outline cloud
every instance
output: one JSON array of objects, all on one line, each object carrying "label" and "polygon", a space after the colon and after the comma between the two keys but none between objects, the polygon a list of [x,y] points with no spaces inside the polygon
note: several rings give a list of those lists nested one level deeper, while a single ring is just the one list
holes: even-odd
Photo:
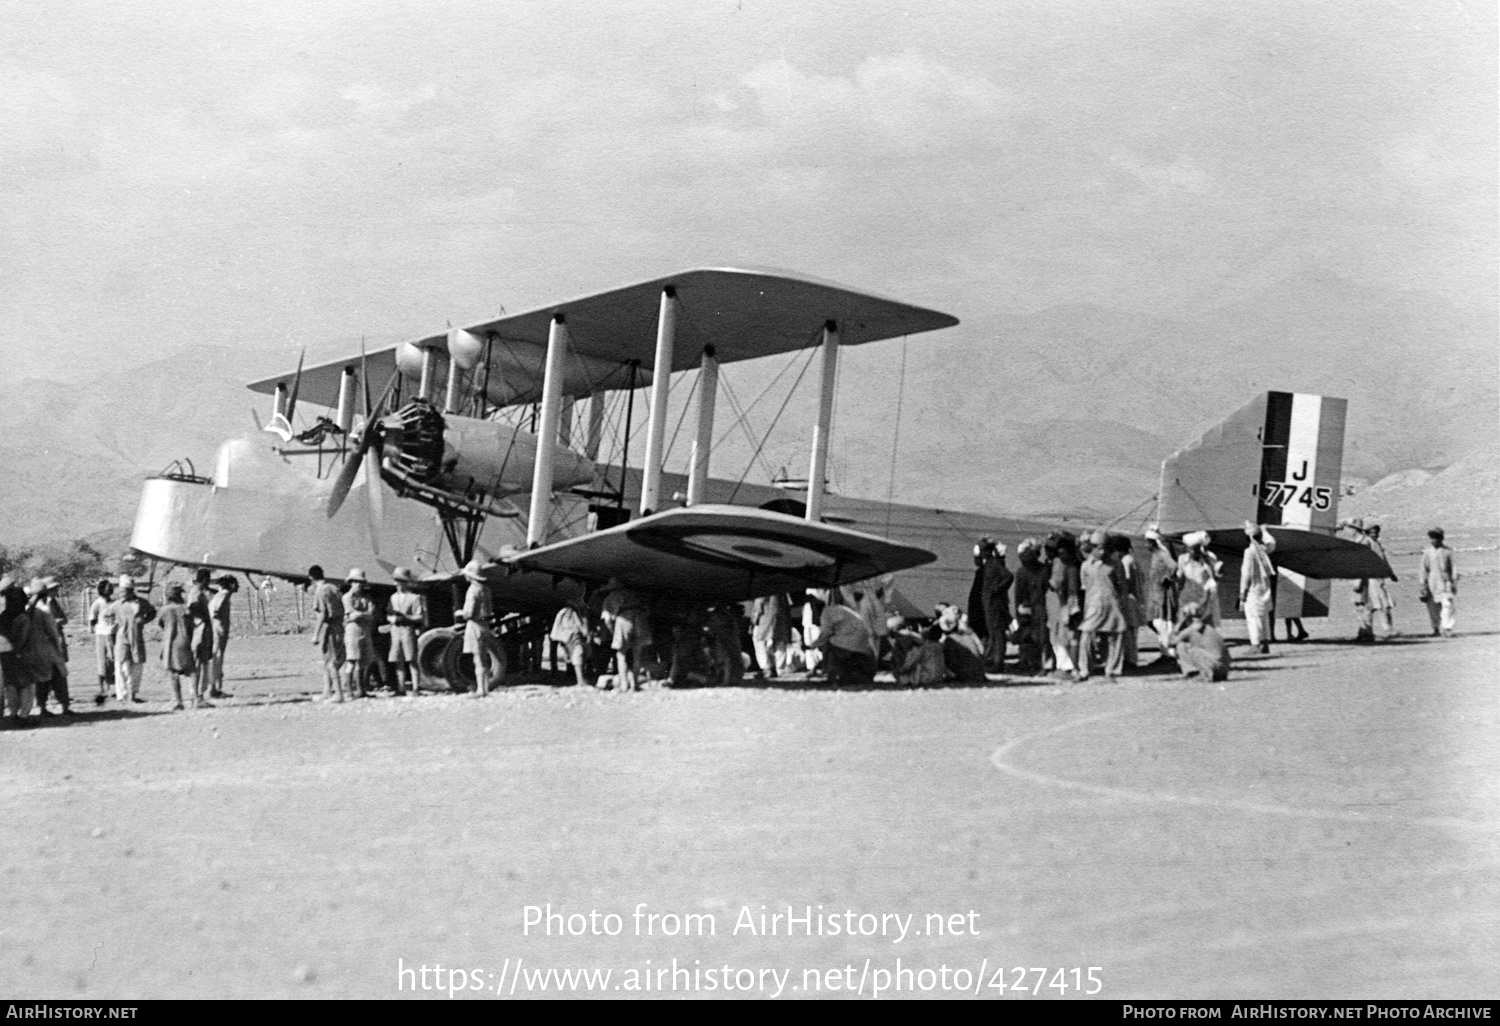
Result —
[{"label": "cloud", "polygon": [[20,186],[30,180],[52,180],[86,173],[97,166],[97,135],[86,122],[77,92],[69,80],[46,71],[26,71],[15,69],[0,76],[0,185]]},{"label": "cloud", "polygon": [[762,62],[740,78],[738,83],[752,94],[764,125],[774,128],[779,135],[799,143],[822,139],[853,147],[919,152],[962,147],[986,148],[986,142],[997,140],[1006,118],[1015,114],[1003,91],[982,74],[961,74],[912,50],[895,56],[871,56],[860,63],[849,77],[806,73],[785,60]]},{"label": "cloud", "polygon": [[1404,133],[1391,137],[1379,158],[1389,182],[1394,185],[1397,196],[1408,191],[1428,201],[1439,200],[1460,187],[1476,190],[1485,188],[1485,174],[1481,167],[1462,159],[1431,133]]},{"label": "cloud", "polygon": [[367,83],[356,83],[345,88],[340,95],[355,103],[363,112],[376,115],[405,114],[436,97],[438,88],[432,83],[427,83],[418,88],[409,90],[388,90],[378,85]]},{"label": "cloud", "polygon": [[1109,153],[1106,158],[1109,164],[1134,176],[1157,193],[1182,192],[1202,194],[1208,192],[1212,184],[1208,174],[1183,157],[1165,161],[1153,160],[1127,149],[1121,148]]},{"label": "cloud", "polygon": [[1352,277],[1461,293],[1493,282],[1493,59],[1475,72],[1452,26],[1415,30],[1399,9],[1351,20],[1339,5],[1290,7],[1257,0],[1217,13],[1218,27],[1161,5],[821,5],[807,0],[685,5],[645,0],[629,14],[581,2],[426,5],[348,0],[312,7],[281,1],[218,8],[173,0],[133,6],[74,0],[37,17],[22,5],[0,13],[13,58],[0,73],[0,279],[0,334],[36,369],[48,358],[25,341],[69,322],[108,323],[143,347],[170,347],[210,326],[239,342],[311,331],[427,330],[435,316],[548,300],[699,262],[743,261],[798,268],[970,313],[1077,301],[1170,310],[1247,260],[1266,278],[1313,262]]}]

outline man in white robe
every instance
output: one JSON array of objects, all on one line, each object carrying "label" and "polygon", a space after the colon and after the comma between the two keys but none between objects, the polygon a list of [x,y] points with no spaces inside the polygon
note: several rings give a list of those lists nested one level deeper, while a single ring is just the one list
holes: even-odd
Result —
[{"label": "man in white robe", "polygon": [[1249,542],[1242,559],[1240,577],[1240,600],[1246,619],[1250,645],[1263,653],[1269,653],[1273,599],[1272,588],[1277,574],[1270,557],[1276,543],[1269,529],[1246,520],[1244,527]]}]

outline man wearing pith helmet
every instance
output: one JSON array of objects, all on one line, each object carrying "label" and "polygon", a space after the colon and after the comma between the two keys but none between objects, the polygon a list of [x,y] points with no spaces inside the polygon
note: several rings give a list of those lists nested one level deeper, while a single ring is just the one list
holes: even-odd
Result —
[{"label": "man wearing pith helmet", "polygon": [[346,577],[348,589],[343,598],[347,685],[352,697],[364,697],[364,675],[375,660],[372,634],[374,629],[375,605],[367,590],[367,577],[361,568],[352,568]]},{"label": "man wearing pith helmet", "polygon": [[391,573],[397,589],[389,601],[387,615],[389,626],[390,645],[388,659],[395,672],[397,693],[404,691],[411,697],[417,696],[417,641],[419,633],[426,628],[428,619],[424,595],[415,590],[416,577],[410,569],[399,566]]},{"label": "man wearing pith helmet", "polygon": [[473,560],[462,569],[462,575],[470,582],[462,609],[456,616],[464,622],[463,652],[473,658],[477,688],[476,697],[488,696],[491,678],[494,673],[496,640],[490,626],[494,614],[489,588],[482,571],[482,564],[477,560]]}]

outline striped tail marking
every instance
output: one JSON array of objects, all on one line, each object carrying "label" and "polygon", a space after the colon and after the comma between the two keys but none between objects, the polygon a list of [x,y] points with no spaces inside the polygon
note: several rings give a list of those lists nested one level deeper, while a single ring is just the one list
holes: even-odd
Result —
[{"label": "striped tail marking", "polygon": [[1346,408],[1347,400],[1297,393],[1267,392],[1256,521],[1260,523],[1331,532],[1336,529]]},{"label": "striped tail marking", "polygon": [[1284,568],[1278,568],[1274,608],[1274,616],[1282,618],[1324,617],[1328,615],[1331,595],[1331,581],[1324,579],[1312,579]]}]

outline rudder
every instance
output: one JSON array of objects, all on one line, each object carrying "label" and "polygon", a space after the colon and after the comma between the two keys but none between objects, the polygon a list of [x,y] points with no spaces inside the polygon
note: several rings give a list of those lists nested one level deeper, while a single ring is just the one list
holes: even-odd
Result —
[{"label": "rudder", "polygon": [[1347,400],[1310,394],[1269,391],[1251,401],[1163,462],[1158,507],[1159,529],[1165,534],[1237,528],[1246,520],[1332,535],[1336,531]]}]

